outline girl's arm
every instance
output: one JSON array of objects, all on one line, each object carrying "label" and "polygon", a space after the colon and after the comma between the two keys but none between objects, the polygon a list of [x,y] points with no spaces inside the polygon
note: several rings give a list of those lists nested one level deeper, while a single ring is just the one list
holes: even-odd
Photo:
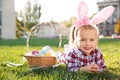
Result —
[{"label": "girl's arm", "polygon": [[101,51],[102,50],[98,50],[98,52],[95,60],[97,65],[98,65],[99,69],[99,71],[101,71],[106,69],[106,65],[104,60],[103,55]]},{"label": "girl's arm", "polygon": [[81,66],[79,70],[81,71],[90,72],[98,72],[99,70],[99,68],[97,64],[92,64],[82,67]]},{"label": "girl's arm", "polygon": [[69,54],[67,56],[67,66],[68,70],[72,71],[76,71],[80,69],[79,68],[81,64],[78,63],[78,59],[75,53],[73,52],[71,53],[70,51]]}]

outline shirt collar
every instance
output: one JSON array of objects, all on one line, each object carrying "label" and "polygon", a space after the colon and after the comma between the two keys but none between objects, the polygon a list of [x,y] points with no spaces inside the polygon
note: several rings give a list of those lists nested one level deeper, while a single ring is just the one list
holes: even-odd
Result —
[{"label": "shirt collar", "polygon": [[[85,52],[80,49],[76,47],[77,50],[81,52],[81,54],[84,54],[82,55],[87,56]],[[92,55],[98,51],[95,49],[89,53],[91,54],[89,55]]]}]

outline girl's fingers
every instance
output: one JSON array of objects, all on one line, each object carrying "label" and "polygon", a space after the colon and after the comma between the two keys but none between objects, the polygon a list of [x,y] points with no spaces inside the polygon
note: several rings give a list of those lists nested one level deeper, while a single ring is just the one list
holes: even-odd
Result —
[{"label": "girl's fingers", "polygon": [[92,68],[89,70],[93,72],[98,72],[98,69]]},{"label": "girl's fingers", "polygon": [[91,71],[98,72],[99,68],[97,65],[92,65],[90,68]]}]

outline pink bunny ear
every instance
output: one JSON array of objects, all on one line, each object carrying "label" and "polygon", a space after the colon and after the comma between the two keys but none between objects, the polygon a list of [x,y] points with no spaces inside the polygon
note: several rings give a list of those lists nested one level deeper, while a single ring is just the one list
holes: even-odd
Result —
[{"label": "pink bunny ear", "polygon": [[90,24],[94,24],[93,25],[101,23],[105,21],[111,16],[114,11],[114,7],[113,6],[109,6],[103,9],[98,13],[97,12],[97,16],[96,14],[90,21]]},{"label": "pink bunny ear", "polygon": [[79,3],[78,12],[79,19],[81,19],[85,16],[87,16],[88,11],[88,7],[85,2],[82,1]]},{"label": "pink bunny ear", "polygon": [[84,24],[88,24],[89,22],[89,18],[87,17],[88,11],[88,7],[86,3],[82,1],[81,1],[78,8],[78,14],[79,18],[80,19],[76,20],[75,25],[77,27],[79,27]]}]

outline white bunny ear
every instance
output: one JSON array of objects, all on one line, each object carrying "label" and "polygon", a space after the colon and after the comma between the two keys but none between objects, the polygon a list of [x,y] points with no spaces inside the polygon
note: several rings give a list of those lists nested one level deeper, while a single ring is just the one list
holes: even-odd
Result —
[{"label": "white bunny ear", "polygon": [[82,1],[79,3],[78,12],[79,19],[81,19],[85,16],[87,16],[88,12],[88,8],[87,4],[83,1]]},{"label": "white bunny ear", "polygon": [[98,13],[97,12],[97,16],[96,14],[90,21],[90,25],[91,24],[95,25],[101,23],[105,21],[111,16],[114,11],[114,7],[113,6],[109,6],[103,9]]}]

